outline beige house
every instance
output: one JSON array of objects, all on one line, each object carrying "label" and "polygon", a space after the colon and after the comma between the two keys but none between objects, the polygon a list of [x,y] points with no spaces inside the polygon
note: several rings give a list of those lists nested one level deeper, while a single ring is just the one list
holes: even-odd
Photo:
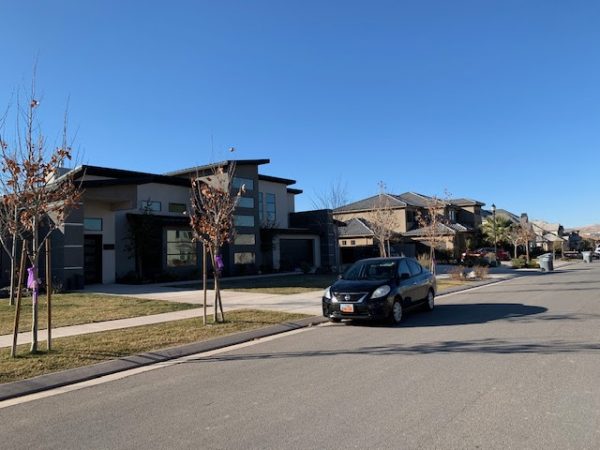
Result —
[{"label": "beige house", "polygon": [[342,252],[342,259],[349,260],[349,251],[344,255],[344,248],[353,247],[364,247],[362,252],[354,250],[353,257],[376,256],[377,252],[372,250],[376,241],[370,222],[375,219],[378,209],[385,208],[390,214],[389,223],[393,224],[394,237],[390,240],[393,244],[391,250],[415,256],[417,243],[427,245],[431,231],[426,227],[420,229],[418,217],[427,215],[432,205],[439,204],[438,212],[444,219],[435,233],[439,240],[436,247],[441,250],[446,250],[456,255],[464,248],[465,240],[481,226],[482,202],[464,198],[443,200],[413,192],[407,192],[399,195],[389,194],[376,195],[341,207],[334,210],[334,219],[347,225],[339,228],[339,245]]}]

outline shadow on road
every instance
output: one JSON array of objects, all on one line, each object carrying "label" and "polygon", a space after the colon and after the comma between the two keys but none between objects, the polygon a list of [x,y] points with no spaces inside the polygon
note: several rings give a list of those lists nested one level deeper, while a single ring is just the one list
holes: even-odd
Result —
[{"label": "shadow on road", "polygon": [[261,360],[272,360],[294,358],[332,357],[352,355],[385,356],[445,353],[450,354],[454,353],[473,354],[478,353],[501,354],[544,354],[577,353],[586,352],[595,354],[600,351],[600,342],[576,342],[560,340],[537,342],[521,342],[502,339],[489,338],[463,341],[446,341],[408,345],[399,344],[380,346],[366,346],[357,348],[307,351],[240,354],[226,354],[186,361],[186,363],[200,363]]},{"label": "shadow on road", "polygon": [[[421,327],[448,326],[474,324],[480,324],[498,320],[516,320],[543,313],[547,311],[547,308],[536,306],[531,306],[515,303],[476,303],[474,304],[451,304],[437,305],[433,313],[423,313],[419,312],[407,313],[403,319],[402,324],[397,326],[398,328]],[[379,327],[392,327],[384,322],[364,321],[351,321],[344,324],[354,326]]]}]

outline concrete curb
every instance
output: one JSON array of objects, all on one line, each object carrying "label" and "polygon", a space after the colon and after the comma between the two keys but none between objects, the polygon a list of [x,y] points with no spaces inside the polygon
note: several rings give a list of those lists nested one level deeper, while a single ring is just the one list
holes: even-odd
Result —
[{"label": "concrete curb", "polygon": [[193,343],[125,357],[92,365],[39,376],[25,380],[17,381],[0,385],[0,401],[6,400],[68,385],[86,381],[119,372],[149,365],[199,353],[210,351],[258,339],[320,324],[329,321],[323,317],[315,316],[291,322],[286,322],[259,329],[242,332],[217,338],[211,340]]}]

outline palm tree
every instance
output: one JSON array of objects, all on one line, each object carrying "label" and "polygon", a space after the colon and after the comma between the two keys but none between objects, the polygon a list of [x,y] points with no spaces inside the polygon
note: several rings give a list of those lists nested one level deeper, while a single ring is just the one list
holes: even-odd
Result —
[{"label": "palm tree", "polygon": [[493,218],[489,217],[485,219],[481,226],[481,230],[483,237],[487,243],[491,245],[503,243],[511,243],[510,234],[512,223],[510,220],[504,217],[500,217],[496,216],[495,223]]}]

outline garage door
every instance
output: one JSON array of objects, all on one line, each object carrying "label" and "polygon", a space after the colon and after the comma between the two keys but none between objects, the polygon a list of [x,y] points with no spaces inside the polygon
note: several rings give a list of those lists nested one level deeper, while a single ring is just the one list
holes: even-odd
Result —
[{"label": "garage door", "polygon": [[280,239],[280,266],[281,270],[292,270],[300,267],[303,263],[312,266],[314,263],[313,239]]}]

